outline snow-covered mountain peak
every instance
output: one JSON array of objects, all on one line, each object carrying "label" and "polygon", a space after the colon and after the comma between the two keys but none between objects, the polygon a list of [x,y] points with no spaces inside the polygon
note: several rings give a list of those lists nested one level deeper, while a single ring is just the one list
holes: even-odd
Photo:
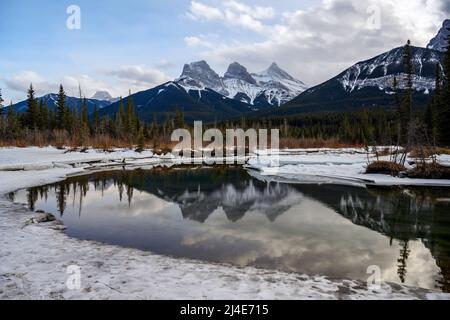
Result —
[{"label": "snow-covered mountain peak", "polygon": [[233,62],[228,68],[228,69],[224,76],[225,79],[236,79],[244,81],[251,84],[256,85],[256,81],[250,74],[245,67],[240,64],[236,62]]},{"label": "snow-covered mountain peak", "polygon": [[450,19],[446,19],[443,23],[443,24],[437,35],[431,40],[427,46],[428,49],[432,49],[440,51],[446,51],[447,49],[447,39],[450,35]]},{"label": "snow-covered mountain peak", "polygon": [[268,69],[265,70],[259,73],[259,75],[263,75],[265,76],[272,77],[272,79],[284,79],[294,81],[298,81],[290,75],[285,71],[279,67],[277,63],[273,62]]},{"label": "snow-covered mountain peak", "polygon": [[184,65],[182,76],[175,81],[187,91],[196,90],[203,90],[207,88],[215,91],[229,98],[253,105],[257,108],[274,106],[278,106],[289,101],[308,88],[303,82],[292,77],[275,63],[262,73],[256,74],[250,73],[247,68],[237,62],[231,63],[223,77],[221,77],[210,67],[206,61],[199,61]]},{"label": "snow-covered mountain peak", "polygon": [[109,92],[105,91],[98,91],[90,98],[93,99],[103,101],[113,101],[114,99],[110,94]]},{"label": "snow-covered mountain peak", "polygon": [[220,88],[222,85],[220,76],[210,67],[206,61],[202,60],[203,61],[194,62],[189,64],[185,64],[182,73],[181,78],[189,78],[197,81],[204,86],[212,89],[216,88]]}]

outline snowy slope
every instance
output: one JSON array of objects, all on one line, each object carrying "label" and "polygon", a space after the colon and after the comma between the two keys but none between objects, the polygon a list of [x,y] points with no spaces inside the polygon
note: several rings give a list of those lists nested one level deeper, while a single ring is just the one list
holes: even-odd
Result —
[{"label": "snowy slope", "polygon": [[449,32],[450,24],[450,19],[448,19],[444,21],[442,26],[437,35],[431,40],[427,46],[428,49],[432,49],[442,51],[446,51],[447,46],[447,42],[446,40],[449,35],[450,37],[450,30]]},{"label": "snowy slope", "polygon": [[[358,63],[347,70],[337,79],[348,93],[366,87],[376,87],[387,92],[392,91],[393,78],[397,76],[398,86],[402,90],[405,86],[405,81],[401,81],[405,78],[403,63],[403,57],[404,47],[399,47],[369,60]],[[435,89],[435,68],[438,63],[442,70],[442,54],[438,51],[422,48],[412,48],[413,58],[413,63],[415,74],[413,80],[414,86],[417,91],[422,91],[426,93]]]},{"label": "snowy slope", "polygon": [[301,81],[294,78],[282,69],[274,62],[268,69],[256,74],[251,75],[256,79],[259,86],[263,88],[262,94],[270,104],[279,106],[291,100],[309,88],[308,86]]}]

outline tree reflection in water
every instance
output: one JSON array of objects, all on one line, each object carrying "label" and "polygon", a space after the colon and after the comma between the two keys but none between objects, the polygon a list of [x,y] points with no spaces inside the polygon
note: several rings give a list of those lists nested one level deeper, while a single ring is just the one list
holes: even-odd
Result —
[{"label": "tree reflection in water", "polygon": [[[420,240],[430,251],[440,270],[440,277],[437,281],[436,286],[446,292],[450,292],[450,218],[448,214],[450,210],[450,190],[443,188],[386,188],[370,187],[366,188],[330,185],[312,185],[269,183],[252,177],[240,168],[218,167],[219,168],[181,170],[173,169],[155,169],[151,171],[136,170],[132,171],[112,171],[71,178],[56,184],[27,189],[27,198],[30,209],[34,210],[36,201],[48,199],[50,190],[55,194],[58,212],[62,217],[67,207],[67,199],[73,199],[72,207],[78,206],[78,214],[82,216],[83,200],[91,189],[102,194],[113,185],[118,192],[118,201],[126,201],[131,208],[135,190],[148,193],[179,206],[184,218],[202,223],[220,206],[230,222],[236,222],[243,218],[249,209],[257,205],[259,210],[272,222],[294,205],[296,200],[288,196],[295,192],[320,202],[356,224],[388,236],[392,247],[393,240],[399,241],[401,247],[397,261],[397,273],[400,281],[404,283],[408,276],[408,261],[411,251],[408,243],[413,240]],[[9,196],[14,200],[14,194]]]}]

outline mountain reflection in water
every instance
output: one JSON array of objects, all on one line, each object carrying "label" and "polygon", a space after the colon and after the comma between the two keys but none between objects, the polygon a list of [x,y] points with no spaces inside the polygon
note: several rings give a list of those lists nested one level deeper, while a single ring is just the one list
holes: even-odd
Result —
[{"label": "mountain reflection in water", "polygon": [[18,192],[13,196],[19,201],[27,201],[31,209],[43,209],[49,212],[58,212],[68,227],[67,234],[80,239],[89,239],[147,250],[160,254],[281,270],[285,271],[366,280],[368,266],[377,265],[381,268],[383,280],[450,291],[450,214],[450,190],[443,188],[365,188],[330,185],[310,185],[279,183],[240,168],[221,167],[189,169],[117,171],[97,173],[88,176],[74,177],[62,182]]}]

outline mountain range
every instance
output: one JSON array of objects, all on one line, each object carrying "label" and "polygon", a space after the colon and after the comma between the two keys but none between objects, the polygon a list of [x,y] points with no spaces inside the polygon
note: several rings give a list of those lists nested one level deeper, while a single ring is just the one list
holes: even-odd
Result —
[{"label": "mountain range", "polygon": [[[237,62],[231,63],[222,77],[212,69],[206,61],[201,61],[185,64],[180,76],[176,79],[153,88],[136,93],[132,95],[138,116],[145,121],[151,121],[155,116],[158,121],[163,121],[169,114],[181,109],[187,121],[200,120],[208,122],[239,118],[243,115],[258,117],[287,116],[299,114],[319,112],[349,111],[364,108],[380,107],[389,108],[393,106],[393,78],[397,77],[399,90],[404,89],[404,75],[403,57],[404,47],[399,47],[367,60],[359,62],[327,81],[311,88],[301,81],[293,77],[273,62],[266,70],[256,73],[251,73],[242,65]],[[450,20],[445,20],[442,27],[426,48],[411,47],[414,67],[414,98],[417,106],[425,106],[431,97],[435,88],[435,75],[436,65],[442,66],[443,57],[446,50],[446,37],[450,35]],[[113,98],[107,91],[98,91],[88,100],[89,113],[96,104],[102,115],[114,115],[119,109],[119,98]],[[49,94],[38,99],[47,101],[50,108],[55,108],[56,94]],[[79,98],[67,97],[68,105],[78,109],[81,104]],[[24,112],[26,108],[26,100],[14,105],[16,112]]]},{"label": "mountain range", "polygon": [[[236,62],[231,64],[222,78],[210,67],[206,61],[199,61],[185,65],[180,77],[157,87],[131,95],[139,117],[145,121],[151,121],[155,116],[158,121],[162,121],[166,118],[168,113],[173,113],[177,110],[183,111],[186,121],[191,122],[195,120],[210,122],[236,118],[264,108],[277,107],[284,103],[289,101],[307,88],[303,82],[294,78],[280,68],[275,62],[264,72],[250,74],[245,67]],[[116,102],[101,110],[100,114],[109,115],[116,113],[119,109],[120,102]],[[124,105],[128,97],[123,100]]]},{"label": "mountain range", "polygon": [[[333,78],[319,85],[309,89],[276,110],[271,109],[258,112],[257,116],[285,116],[304,113],[321,112],[350,111],[362,108],[384,107],[388,108],[393,106],[393,81],[395,76],[398,81],[398,91],[405,89],[403,58],[404,47],[399,47],[368,60],[357,63]],[[416,47],[411,47],[414,70],[413,83],[415,89],[414,100],[417,106],[425,106],[429,100],[435,88],[435,75],[436,65],[440,65],[441,71],[444,53],[436,50]]]},{"label": "mountain range", "polygon": [[[97,98],[90,98],[86,99],[88,109],[88,113],[92,113],[95,105],[99,110],[111,104],[111,100],[107,100],[103,99],[98,99],[98,95]],[[38,98],[38,100],[43,102],[47,104],[50,110],[56,110],[56,103],[58,95],[54,93],[51,93]],[[68,96],[66,99],[66,103],[69,108],[75,109],[79,111],[81,110],[82,103],[82,99],[76,97],[72,97]],[[20,113],[26,112],[27,108],[27,101],[25,100],[18,103],[13,106],[15,112]],[[95,97],[96,95],[92,96]]]},{"label": "mountain range", "polygon": [[281,105],[293,99],[308,88],[303,82],[293,77],[274,63],[267,69],[259,73],[249,73],[246,68],[237,62],[230,64],[225,74],[221,77],[210,67],[206,61],[200,61],[184,65],[182,75],[175,81],[188,91],[193,90],[203,90],[207,88],[211,89],[231,99],[234,99],[253,106],[253,109],[258,109]]},{"label": "mountain range", "polygon": [[[165,121],[168,114],[173,114],[178,110],[183,112],[186,121],[191,122],[197,120],[201,120],[207,122],[219,121],[224,119],[238,117],[243,114],[251,112],[251,105],[229,98],[211,89],[207,88],[196,90],[188,90],[175,81],[170,81],[157,87],[134,94],[129,97],[123,99],[123,104],[127,105],[127,100],[131,97],[135,107],[136,112],[141,120],[148,122],[153,121],[154,117],[159,122]],[[100,115],[113,115],[118,112],[120,104],[120,100],[100,110]]]}]

